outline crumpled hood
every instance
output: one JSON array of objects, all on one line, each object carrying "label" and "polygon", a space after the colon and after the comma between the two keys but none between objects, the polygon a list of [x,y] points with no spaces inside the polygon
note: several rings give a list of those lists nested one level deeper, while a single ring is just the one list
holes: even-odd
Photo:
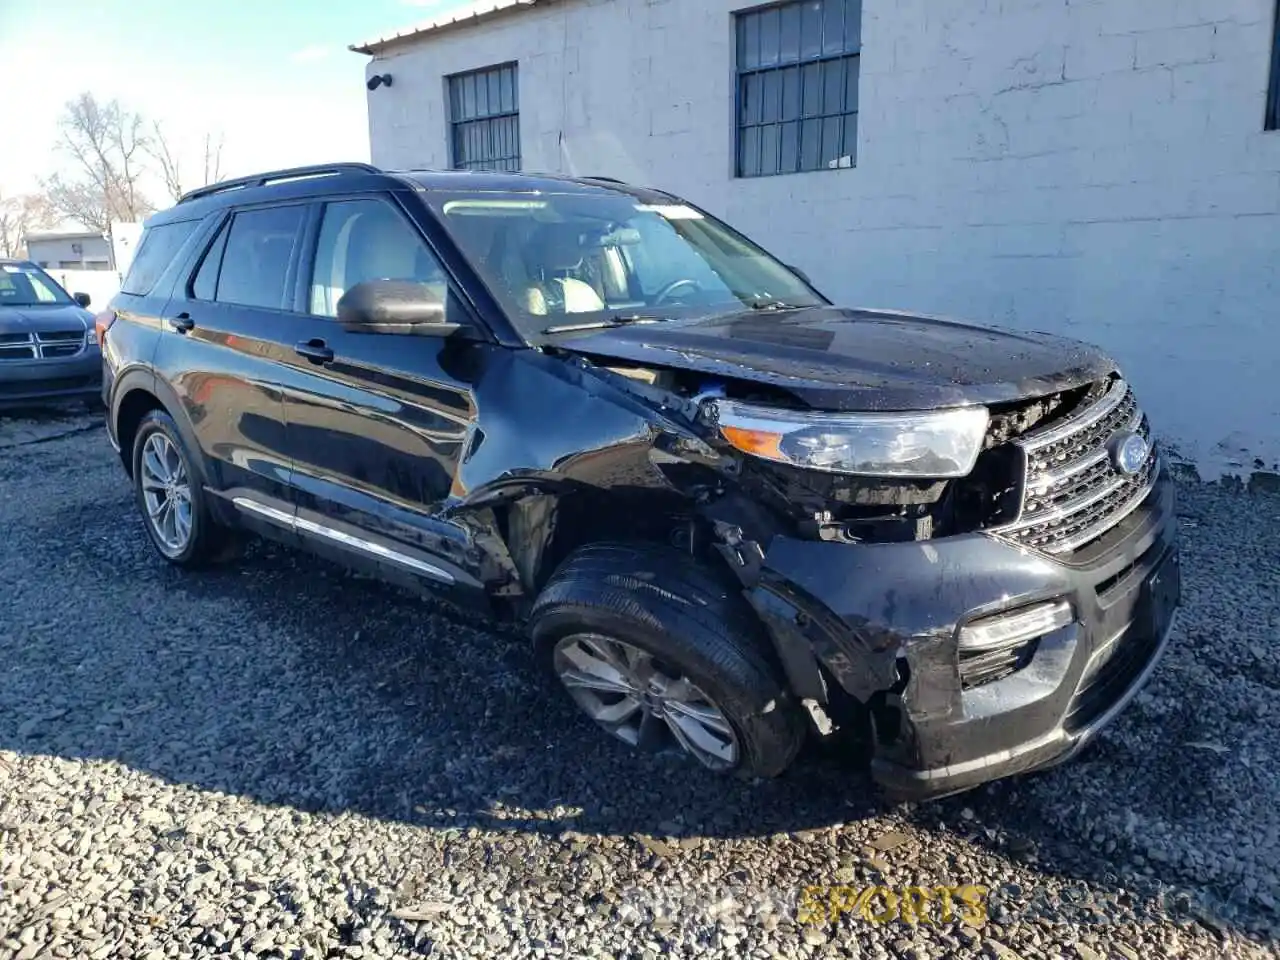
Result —
[{"label": "crumpled hood", "polygon": [[556,346],[590,357],[699,371],[714,377],[733,377],[782,387],[816,410],[905,410],[1006,402],[1058,392],[1105,376],[1116,368],[1107,356],[1092,346],[1042,333],[1028,333],[974,326],[937,318],[890,312],[819,307],[792,311],[748,311],[732,315],[619,327],[556,339]]},{"label": "crumpled hood", "polygon": [[20,333],[66,331],[81,328],[87,330],[93,325],[93,314],[76,304],[28,307],[0,306],[0,333]]}]

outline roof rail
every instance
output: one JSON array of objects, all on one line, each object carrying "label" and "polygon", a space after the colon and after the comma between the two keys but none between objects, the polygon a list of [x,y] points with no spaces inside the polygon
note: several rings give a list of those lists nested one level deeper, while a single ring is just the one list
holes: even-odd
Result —
[{"label": "roof rail", "polygon": [[594,175],[589,175],[581,178],[588,180],[593,180],[621,184],[625,184],[625,181],[614,177]]},{"label": "roof rail", "polygon": [[330,164],[294,167],[218,182],[186,192],[178,200],[179,204],[230,190],[263,186],[272,182],[308,177],[346,173],[367,173],[382,174],[382,170],[369,164],[354,162],[344,162]]}]

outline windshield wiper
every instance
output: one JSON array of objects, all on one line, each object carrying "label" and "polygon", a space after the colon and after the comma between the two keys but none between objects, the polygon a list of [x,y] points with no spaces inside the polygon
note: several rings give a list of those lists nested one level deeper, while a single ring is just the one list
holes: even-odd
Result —
[{"label": "windshield wiper", "polygon": [[786,310],[805,309],[800,305],[788,303],[784,301],[773,299],[756,299],[749,304],[749,308],[755,311],[778,310]]},{"label": "windshield wiper", "polygon": [[616,315],[600,319],[571,324],[554,325],[542,330],[542,334],[546,335],[600,329],[605,329],[641,323],[650,323],[659,322],[667,318],[654,316],[638,315]]}]

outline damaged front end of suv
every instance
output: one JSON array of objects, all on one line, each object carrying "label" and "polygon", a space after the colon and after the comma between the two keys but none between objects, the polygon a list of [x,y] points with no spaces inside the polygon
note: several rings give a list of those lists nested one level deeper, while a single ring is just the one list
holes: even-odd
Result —
[{"label": "damaged front end of suv", "polygon": [[[943,796],[998,777],[1059,763],[1081,748],[1142,686],[1165,644],[1179,591],[1172,485],[1132,391],[1108,358],[1082,345],[1035,335],[999,334],[926,318],[816,308],[772,315],[587,332],[557,339],[524,371],[531,379],[494,378],[500,389],[542,399],[523,405],[529,418],[549,416],[562,398],[574,412],[560,428],[506,432],[536,439],[540,449],[511,460],[467,459],[460,476],[475,486],[453,504],[459,516],[487,506],[476,533],[502,557],[496,594],[525,609],[550,574],[578,545],[599,539],[661,541],[729,571],[766,632],[787,688],[819,737],[852,736],[871,751],[873,776],[894,796]],[[929,353],[955,358],[937,371]],[[496,396],[489,408],[511,408]]]}]

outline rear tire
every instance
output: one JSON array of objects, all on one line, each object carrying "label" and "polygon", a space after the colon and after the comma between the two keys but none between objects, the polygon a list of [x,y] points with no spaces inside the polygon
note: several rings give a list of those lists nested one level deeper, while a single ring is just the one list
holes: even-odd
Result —
[{"label": "rear tire", "polygon": [[598,544],[577,549],[555,573],[533,606],[530,628],[541,657],[580,708],[614,736],[639,747],[676,746],[711,770],[747,777],[773,777],[785,771],[802,747],[807,730],[801,709],[783,683],[763,629],[736,586],[724,583],[690,556],[670,548],[645,544]]},{"label": "rear tire", "polygon": [[230,532],[216,523],[210,514],[207,497],[192,466],[193,459],[170,415],[162,410],[151,410],[142,417],[135,434],[132,455],[132,473],[136,499],[149,540],[163,559],[179,567],[198,568],[226,559],[234,553],[234,542]]}]

